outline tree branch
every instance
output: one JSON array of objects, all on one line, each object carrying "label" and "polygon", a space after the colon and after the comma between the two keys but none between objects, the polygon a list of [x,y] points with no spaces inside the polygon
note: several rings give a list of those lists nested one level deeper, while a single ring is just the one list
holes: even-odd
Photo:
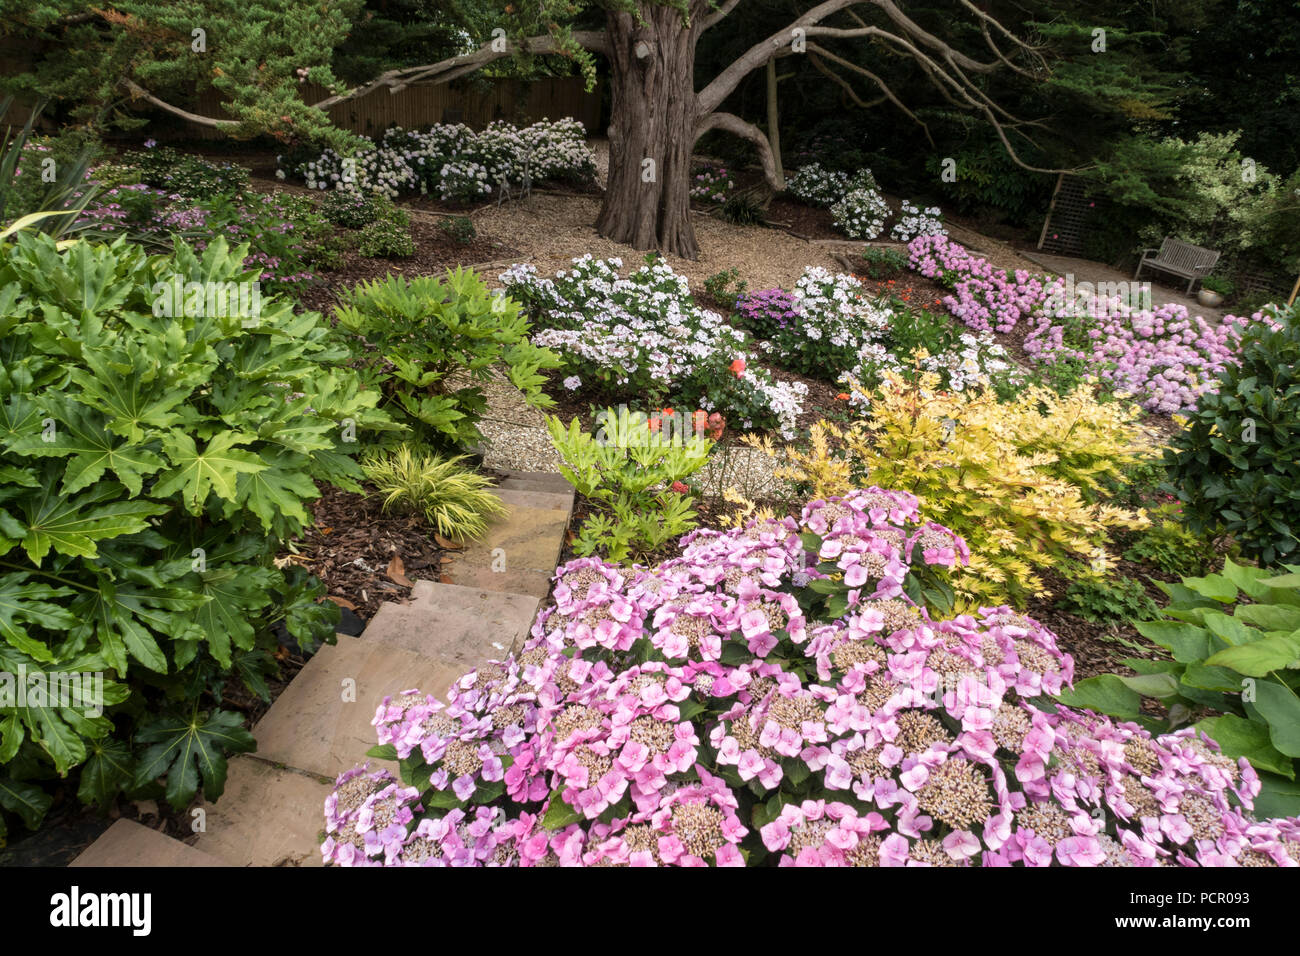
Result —
[{"label": "tree branch", "polygon": [[753,142],[758,150],[766,181],[776,191],[782,191],[786,188],[784,179],[778,171],[768,138],[759,128],[731,113],[713,112],[703,117],[697,122],[693,138],[697,140],[711,129],[720,129]]},{"label": "tree branch", "polygon": [[[539,55],[562,53],[564,49],[557,39],[548,35],[524,39],[515,49],[508,43],[504,51],[493,50],[491,42],[471,53],[449,58],[437,63],[389,70],[367,83],[340,94],[332,95],[310,106],[323,112],[333,106],[361,97],[387,85],[394,94],[416,83],[442,84],[471,73],[496,60],[522,52]],[[134,97],[143,99],[155,106],[190,122],[211,128],[228,128],[238,126],[237,121],[192,113],[164,101],[127,77],[121,81]],[[608,40],[603,31],[576,31],[570,35],[584,49],[600,53],[608,53]]]},{"label": "tree branch", "polygon": [[701,33],[708,30],[724,19],[738,4],[741,0],[724,0],[717,10],[702,19],[700,25],[699,29]]},{"label": "tree branch", "polygon": [[211,128],[232,128],[238,126],[238,122],[234,120],[214,118],[192,113],[161,100],[128,78],[123,78],[122,83],[135,98],[141,98],[155,106],[190,122]]},{"label": "tree branch", "polygon": [[[870,78],[881,90],[885,97],[922,128],[931,147],[936,146],[927,125],[905,106],[881,77],[870,71],[830,52],[815,43],[808,44],[809,51],[832,61],[845,68]],[[818,68],[827,73],[852,92],[846,81],[815,63]]]}]

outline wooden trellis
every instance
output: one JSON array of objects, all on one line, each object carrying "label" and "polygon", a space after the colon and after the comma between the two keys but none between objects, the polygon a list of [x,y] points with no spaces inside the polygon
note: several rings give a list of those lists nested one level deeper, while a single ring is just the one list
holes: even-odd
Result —
[{"label": "wooden trellis", "polygon": [[1051,253],[1070,256],[1079,256],[1083,254],[1085,232],[1095,211],[1095,201],[1087,195],[1084,183],[1079,177],[1062,173],[1059,176],[1037,245],[1038,249]]}]

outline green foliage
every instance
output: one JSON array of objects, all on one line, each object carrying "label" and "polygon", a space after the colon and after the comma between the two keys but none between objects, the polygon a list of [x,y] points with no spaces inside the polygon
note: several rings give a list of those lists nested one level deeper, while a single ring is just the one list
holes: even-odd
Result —
[{"label": "green foliage", "polygon": [[358,229],[379,220],[392,217],[396,212],[395,207],[391,200],[381,194],[375,193],[367,194],[350,190],[336,189],[327,191],[320,203],[319,210],[329,223],[351,229]]},{"label": "green foliage", "polygon": [[1097,623],[1111,623],[1153,616],[1158,609],[1139,582],[1130,578],[1120,578],[1115,581],[1082,577],[1070,583],[1060,603],[1062,607],[1087,620]]},{"label": "green foliage", "polygon": [[456,541],[480,538],[487,531],[487,518],[506,513],[501,500],[489,491],[491,484],[489,477],[460,466],[465,457],[446,458],[417,454],[408,444],[402,444],[392,454],[369,458],[363,464],[367,479],[384,498],[383,509],[417,513],[441,535]]},{"label": "green foliage", "polygon": [[375,258],[409,258],[415,254],[414,242],[408,223],[391,219],[385,219],[370,223],[361,229],[357,249],[364,256]]},{"label": "green foliage", "polygon": [[[1180,584],[1158,585],[1171,597],[1163,619],[1137,623],[1138,632],[1169,652],[1173,661],[1126,660],[1137,676],[1104,675],[1084,680],[1059,696],[1063,702],[1138,722],[1155,732],[1176,728],[1197,712],[1211,711],[1216,715],[1199,720],[1195,726],[1216,740],[1229,758],[1246,757],[1260,774],[1263,789],[1256,802],[1261,813],[1283,816],[1300,814],[1300,798],[1294,788],[1300,755],[1300,608],[1300,566],[1285,565],[1286,574],[1236,564],[1228,559],[1221,573],[1184,578]],[[1142,696],[1155,697],[1166,707],[1167,716],[1159,719],[1139,712]]]},{"label": "green foliage", "polygon": [[1184,505],[1187,525],[1196,534],[1225,533],[1232,535],[1244,555],[1268,565],[1298,552],[1300,528],[1300,431],[1295,424],[1300,421],[1300,321],[1296,309],[1271,313],[1282,326],[1276,330],[1257,322],[1242,340],[1239,365],[1231,365],[1220,374],[1218,393],[1205,393],[1189,416],[1188,426],[1174,438],[1164,456],[1171,485]]},{"label": "green foliage", "polygon": [[477,423],[487,406],[483,388],[497,366],[503,367],[511,384],[520,390],[529,406],[545,409],[555,404],[542,391],[542,370],[557,367],[560,361],[550,350],[533,346],[528,337],[531,326],[513,299],[490,293],[479,275],[458,268],[441,278],[426,276],[410,279],[399,275],[365,282],[341,293],[336,316],[340,331],[346,335],[366,384],[382,394],[381,406],[413,428],[419,440],[432,444],[470,446],[481,439]]},{"label": "green foliage", "polygon": [[477,234],[472,220],[464,216],[456,216],[445,219],[438,226],[454,241],[463,245],[468,245],[476,238]]},{"label": "green foliage", "polygon": [[1148,513],[1152,523],[1137,534],[1134,542],[1124,554],[1126,559],[1151,565],[1168,574],[1191,575],[1202,573],[1216,558],[1212,545],[1203,538],[1187,530],[1182,520],[1181,511],[1166,504]]},{"label": "green foliage", "polygon": [[[31,111],[25,125],[17,131],[9,126],[0,142],[0,226],[38,212],[51,213],[29,225],[58,237],[70,231],[79,213],[92,199],[97,189],[86,180],[87,168],[99,150],[97,144],[76,132],[65,132],[56,137],[32,137],[32,125],[40,110],[39,106]],[[6,97],[0,104],[0,117],[7,113],[11,100]],[[48,170],[51,162],[54,175],[50,178]]]},{"label": "green foliage", "polygon": [[766,218],[766,207],[757,197],[745,192],[739,192],[726,199],[722,206],[721,213],[722,217],[729,222],[740,225],[751,225],[762,224]]},{"label": "green foliage", "polygon": [[1230,279],[1222,276],[1206,276],[1201,281],[1201,286],[1206,289],[1224,296],[1231,296],[1235,290],[1235,286]]},{"label": "green foliage", "polygon": [[901,274],[907,269],[908,259],[907,253],[897,248],[869,246],[860,253],[860,257],[865,265],[867,275],[874,280],[883,280],[893,278]]},{"label": "green foliage", "polygon": [[[306,507],[321,480],[356,490],[361,476],[347,432],[395,427],[373,408],[379,395],[364,390],[316,312],[296,314],[288,301],[266,296],[253,317],[233,309],[185,309],[166,294],[175,281],[220,285],[254,280],[241,264],[247,247],[232,249],[218,236],[201,255],[179,241],[172,255],[151,257],[123,239],[109,246],[77,241],[60,251],[50,237],[21,233],[0,252],[0,671],[53,681],[58,674],[99,674],[103,685],[54,703],[0,702],[0,777],[8,763],[67,775],[85,764],[81,798],[104,803],[121,789],[167,774],[166,793],[178,805],[193,797],[196,776],[186,757],[168,762],[156,747],[174,742],[181,722],[189,727],[209,796],[219,793],[224,773],[218,751],[239,752],[247,741],[229,730],[241,718],[220,712],[220,686],[235,675],[261,693],[260,661],[278,646],[270,628],[280,622],[303,647],[332,638],[339,611],[300,569],[282,571],[273,562],[284,541],[300,535],[310,520]],[[216,704],[203,719],[194,715],[204,696]]]},{"label": "green foliage", "polygon": [[701,435],[665,434],[660,419],[648,420],[643,416],[606,409],[597,418],[598,430],[595,436],[582,430],[576,417],[566,429],[558,417],[549,415],[547,424],[551,442],[563,460],[559,470],[598,510],[584,522],[574,543],[576,552],[584,556],[600,551],[612,561],[623,562],[647,556],[669,541],[695,528],[697,515],[690,507],[689,495],[681,491],[685,479],[706,466],[714,443]]},{"label": "green foliage", "polygon": [[740,278],[740,273],[734,266],[707,277],[704,281],[703,286],[705,293],[716,302],[729,311],[736,309],[737,300],[749,289],[746,281]]},{"label": "green foliage", "polygon": [[155,147],[126,153],[121,162],[137,174],[134,180],[169,193],[177,193],[186,200],[195,201],[210,199],[222,195],[245,192],[249,186],[249,174],[245,168],[231,163],[214,163],[192,154],[179,152],[169,147]]}]

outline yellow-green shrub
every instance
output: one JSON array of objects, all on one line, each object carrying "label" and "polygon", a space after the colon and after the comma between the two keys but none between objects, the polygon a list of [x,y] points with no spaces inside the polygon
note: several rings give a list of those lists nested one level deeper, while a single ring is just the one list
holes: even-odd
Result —
[{"label": "yellow-green shrub", "polygon": [[819,498],[870,485],[913,492],[926,516],[964,536],[971,550],[970,565],[953,569],[951,584],[964,604],[1009,602],[1022,605],[1028,596],[1045,593],[1040,571],[1068,569],[1085,560],[1092,572],[1102,573],[1113,565],[1107,549],[1110,528],[1145,526],[1146,516],[1099,502],[1101,479],[1118,475],[1122,466],[1154,452],[1146,435],[1135,422],[1137,408],[1116,403],[1098,403],[1085,385],[1064,397],[1038,387],[1026,389],[1012,403],[1000,403],[992,391],[940,392],[936,375],[922,375],[913,385],[891,372],[873,394],[865,418],[843,429],[824,422],[815,427],[807,450],[788,449],[777,477],[794,481],[799,489]]}]

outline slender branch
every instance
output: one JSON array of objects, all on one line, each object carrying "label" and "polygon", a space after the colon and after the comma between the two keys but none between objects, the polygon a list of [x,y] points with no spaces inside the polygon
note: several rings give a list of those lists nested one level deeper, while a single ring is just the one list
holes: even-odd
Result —
[{"label": "slender branch", "polygon": [[[416,83],[442,84],[476,71],[494,61],[521,51],[541,55],[565,52],[561,42],[548,35],[528,38],[513,47],[508,43],[505,50],[493,50],[491,42],[471,53],[449,58],[435,63],[386,71],[367,83],[340,94],[333,95],[310,105],[315,109],[325,111],[331,107],[366,95],[386,85],[394,93]],[[143,99],[155,106],[190,122],[211,128],[230,128],[238,125],[237,121],[192,113],[164,101],[128,78],[121,81],[134,97]],[[608,39],[603,31],[575,31],[570,35],[578,45],[593,52],[607,53]]]},{"label": "slender branch", "polygon": [[845,68],[858,73],[867,77],[877,84],[886,98],[893,103],[924,130],[931,147],[935,145],[927,125],[922,121],[909,109],[902,102],[883,79],[869,70],[851,62],[828,51],[817,44],[813,43],[808,45],[809,50]]},{"label": "slender branch", "polygon": [[697,122],[693,138],[697,140],[711,129],[720,129],[753,142],[758,150],[766,181],[776,191],[785,190],[785,180],[777,169],[774,156],[767,136],[756,126],[731,113],[713,112],[703,117]]},{"label": "slender branch", "polygon": [[725,0],[718,9],[702,19],[699,28],[701,33],[708,30],[724,19],[738,4],[741,0]]},{"label": "slender branch", "polygon": [[848,81],[830,69],[816,53],[812,53],[809,58],[814,68],[841,87],[847,96],[858,106],[865,109],[869,109],[888,101],[889,97],[883,94],[869,101],[862,98]]}]

